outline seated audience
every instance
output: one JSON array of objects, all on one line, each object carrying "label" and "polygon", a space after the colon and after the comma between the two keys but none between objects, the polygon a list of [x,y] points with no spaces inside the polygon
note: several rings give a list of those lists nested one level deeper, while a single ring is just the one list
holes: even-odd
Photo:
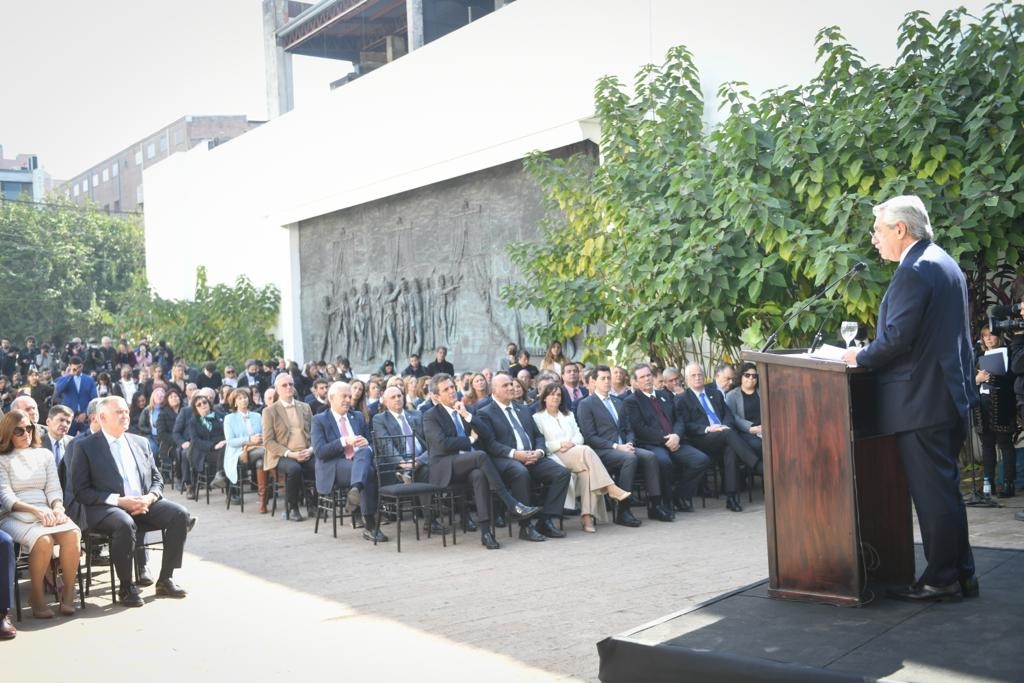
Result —
[{"label": "seated audience", "polygon": [[66,515],[63,502],[64,497],[53,454],[43,448],[33,422],[27,413],[17,408],[0,418],[0,529],[29,551],[30,601],[34,618],[51,618],[55,615],[47,603],[44,581],[52,560],[55,545],[60,547],[60,564],[64,582],[59,608],[61,615],[72,615],[75,610],[75,592],[80,550],[80,530]]},{"label": "seated audience", "polygon": [[620,366],[616,366],[612,368],[611,377],[611,388],[609,394],[621,400],[625,400],[632,392],[632,387],[629,374],[626,369]]},{"label": "seated audience", "polygon": [[404,377],[412,377],[416,378],[427,377],[429,376],[427,369],[421,365],[419,354],[413,354],[409,355],[409,363],[403,370],[401,374]]},{"label": "seated audience", "polygon": [[566,407],[575,414],[578,403],[590,394],[588,390],[582,383],[581,370],[581,365],[571,361],[566,361],[562,368],[561,377],[562,385],[565,390],[564,395],[570,400]]},{"label": "seated audience", "polygon": [[300,511],[300,502],[304,481],[315,480],[316,471],[310,439],[312,414],[308,405],[295,399],[294,378],[288,373],[280,373],[275,380],[276,399],[262,412],[264,443],[266,451],[264,458],[264,470],[275,470],[285,478],[285,510],[283,515],[285,520],[300,522],[305,520]]},{"label": "seated audience", "polygon": [[590,533],[596,532],[595,521],[606,519],[605,494],[617,501],[625,500],[631,494],[616,485],[595,452],[586,445],[571,411],[562,404],[563,392],[559,385],[552,383],[544,387],[538,398],[540,409],[532,415],[535,425],[543,437],[548,457],[567,468],[574,475],[575,483],[569,494],[574,504],[565,506],[575,508],[575,498],[579,496],[581,504],[581,519],[583,530]]},{"label": "seated audience", "polygon": [[525,349],[521,349],[518,354],[518,359],[516,363],[509,367],[508,374],[513,377],[518,377],[521,370],[525,370],[529,372],[531,378],[536,377],[539,372],[538,368],[530,363],[530,353]]},{"label": "seated audience", "polygon": [[254,471],[257,484],[260,514],[267,514],[267,474],[263,467],[265,451],[263,446],[262,421],[260,414],[251,409],[252,404],[248,388],[234,389],[226,402],[229,412],[224,421],[225,448],[224,455],[224,475],[234,484],[238,484],[238,462],[242,463],[250,470]]},{"label": "seated audience", "polygon": [[196,391],[191,404],[192,419],[189,425],[189,462],[193,473],[212,471],[216,473],[209,485],[214,488],[225,488],[226,478],[224,471],[224,451],[226,444],[223,422],[222,418],[214,412],[212,402],[208,396],[209,388]]},{"label": "seated audience", "polygon": [[71,465],[72,484],[75,497],[83,507],[88,527],[111,535],[111,557],[119,583],[118,600],[127,607],[141,607],[144,603],[132,579],[132,561],[137,540],[142,540],[146,531],[163,530],[162,566],[156,585],[157,597],[185,598],[186,592],[173,581],[173,571],[181,566],[189,516],[185,507],[163,498],[163,482],[146,439],[127,433],[129,409],[121,397],[108,397],[99,401],[97,413],[100,430],[81,440]]},{"label": "seated audience", "polygon": [[726,395],[726,404],[732,413],[738,430],[760,459],[763,453],[760,398],[758,388],[758,371],[755,363],[746,362],[741,365],[740,371],[741,385],[733,389]]},{"label": "seated audience", "polygon": [[363,539],[375,542],[385,542],[389,539],[379,530],[377,510],[378,485],[370,439],[369,427],[362,414],[351,409],[351,387],[345,382],[336,382],[328,388],[329,409],[312,419],[312,448],[315,454],[316,489],[319,495],[330,495],[335,487],[348,487],[346,511],[351,514],[359,507],[364,520]]},{"label": "seated audience", "polygon": [[731,364],[723,362],[717,365],[715,369],[715,385],[719,392],[724,396],[734,387],[735,379],[735,373]]},{"label": "seated audience", "polygon": [[426,370],[428,375],[432,376],[439,373],[444,373],[454,377],[454,366],[447,359],[447,355],[448,349],[444,346],[438,346],[435,352],[435,360],[428,365]]},{"label": "seated audience", "polygon": [[329,384],[327,380],[323,378],[317,378],[312,383],[312,391],[304,400],[310,406],[313,417],[328,408],[328,403],[326,399],[327,391]]},{"label": "seated audience", "polygon": [[724,486],[727,497],[727,507],[734,512],[743,511],[737,493],[737,481],[738,461],[759,472],[760,462],[758,456],[738,432],[737,426],[721,392],[713,385],[704,383],[704,373],[699,364],[691,363],[685,367],[685,376],[688,388],[676,400],[676,407],[685,426],[685,434],[695,446],[705,453],[722,458]]}]

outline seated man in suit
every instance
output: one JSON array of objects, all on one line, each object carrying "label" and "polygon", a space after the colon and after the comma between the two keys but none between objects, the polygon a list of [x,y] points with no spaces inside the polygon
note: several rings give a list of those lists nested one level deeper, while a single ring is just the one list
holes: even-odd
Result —
[{"label": "seated man in suit", "polygon": [[685,433],[694,445],[706,453],[723,458],[724,480],[728,508],[736,512],[743,511],[736,492],[737,459],[760,473],[760,464],[758,456],[740,434],[731,411],[726,404],[723,394],[712,384],[705,385],[705,377],[701,366],[696,363],[689,363],[684,372],[688,389],[676,398],[677,410],[681,415],[685,426]]},{"label": "seated man in suit", "polygon": [[478,443],[482,447],[491,436],[484,421],[468,411],[458,399],[454,379],[446,373],[440,373],[431,377],[428,390],[436,406],[423,416],[424,433],[429,454],[429,469],[430,483],[436,486],[447,487],[454,483],[468,482],[473,490],[482,544],[489,549],[500,549],[500,544],[495,538],[490,525],[490,491],[494,490],[511,512],[521,520],[526,520],[538,513],[540,508],[529,506],[514,498],[488,454],[476,448]]},{"label": "seated man in suit", "polygon": [[[684,441],[684,423],[676,415],[671,392],[656,392],[654,388],[654,374],[649,364],[641,363],[633,366],[632,379],[635,389],[624,401],[628,416],[639,446],[654,453],[659,465],[660,497],[651,497],[648,512],[648,518],[663,521],[672,521],[675,516],[672,510],[673,500],[679,499],[681,511],[692,511],[692,498],[696,491],[697,484],[702,480],[709,461],[706,455]],[[681,470],[676,483],[673,468]]]},{"label": "seated man in suit", "polygon": [[50,410],[46,422],[46,428],[42,437],[42,446],[53,453],[62,489],[67,491],[68,474],[66,461],[72,437],[67,434],[73,415],[72,411],[66,406],[58,404],[53,406]]},{"label": "seated man in suit", "polygon": [[364,521],[363,538],[368,541],[385,542],[389,540],[380,530],[377,517],[378,485],[369,438],[369,429],[361,412],[350,410],[352,397],[350,384],[343,382],[334,382],[329,387],[327,396],[330,407],[312,419],[312,449],[315,455],[315,471],[317,492],[321,495],[329,495],[335,486],[348,487],[347,511],[353,514],[357,506],[361,508]]},{"label": "seated man in suit", "polygon": [[561,373],[561,378],[564,391],[562,393],[563,402],[568,397],[570,401],[563,405],[568,405],[571,411],[576,415],[578,403],[589,395],[588,389],[582,385],[581,366],[575,362],[569,361],[563,365]]},{"label": "seated man in suit", "polygon": [[307,404],[296,399],[294,381],[290,373],[283,372],[276,377],[274,387],[278,399],[262,412],[264,442],[265,451],[264,470],[276,470],[285,476],[285,506],[284,519],[292,521],[304,521],[299,509],[304,480],[314,479],[316,473],[313,458],[313,451],[310,447],[311,411]]},{"label": "seated man in suit", "polygon": [[[414,471],[402,473],[402,479],[407,483],[414,481],[425,483],[429,483],[429,457],[423,425],[423,415],[418,411],[405,410],[405,395],[396,385],[386,389],[381,399],[382,409],[372,418],[373,427],[372,432],[375,439],[383,438],[384,455],[389,455],[396,459],[414,463]],[[443,524],[434,518],[431,522],[431,533],[448,533]],[[423,502],[424,506],[429,502],[429,495]]]},{"label": "seated man in suit", "polygon": [[715,369],[715,386],[723,396],[729,392],[735,385],[735,371],[731,364],[724,362],[720,362]]},{"label": "seated man in suit", "polygon": [[45,425],[40,424],[40,415],[37,402],[30,396],[26,395],[19,395],[10,404],[10,410],[20,410],[24,412],[28,415],[34,427],[41,440],[46,431]]},{"label": "seated man in suit", "polygon": [[123,604],[130,607],[138,607],[144,604],[132,579],[131,562],[136,543],[147,530],[163,530],[162,567],[156,583],[156,595],[183,599],[187,593],[173,581],[173,571],[181,566],[189,518],[187,510],[179,504],[163,499],[163,481],[156,465],[147,439],[128,433],[129,407],[122,397],[110,396],[99,400],[97,413],[101,431],[83,438],[78,445],[80,450],[73,459],[71,475],[76,499],[83,505],[88,527],[111,535],[111,554],[120,586],[118,596]]},{"label": "seated man in suit", "polygon": [[[633,490],[635,476],[638,464],[642,465],[646,487],[649,497],[661,496],[658,462],[653,452],[635,446],[635,436],[630,426],[628,412],[620,399],[611,396],[611,369],[606,365],[599,365],[587,371],[587,380],[592,388],[592,393],[580,402],[577,409],[577,422],[585,443],[595,451],[609,472],[618,471],[618,485],[627,490]],[[614,523],[629,527],[639,527],[641,523],[631,512],[628,504],[618,504]]]},{"label": "seated man in suit", "polygon": [[520,521],[519,538],[532,541],[542,541],[546,538],[561,538],[566,535],[552,523],[552,519],[561,517],[571,476],[569,470],[560,464],[546,457],[545,441],[527,409],[513,402],[513,379],[509,374],[502,372],[496,374],[492,383],[493,402],[475,415],[487,425],[491,437],[484,446],[517,500],[528,500],[530,492],[529,483],[531,479],[545,486],[543,512],[534,528],[525,520]]}]

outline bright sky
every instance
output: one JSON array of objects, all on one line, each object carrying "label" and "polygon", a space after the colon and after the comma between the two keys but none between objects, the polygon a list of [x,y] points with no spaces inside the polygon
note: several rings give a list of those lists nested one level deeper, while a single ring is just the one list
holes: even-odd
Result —
[{"label": "bright sky", "polygon": [[[261,0],[216,0],[195,4],[149,0],[0,0],[0,50],[5,62],[0,86],[0,142],[8,159],[20,154],[37,154],[42,166],[56,179],[67,179],[183,115],[245,114],[251,119],[265,120],[266,108]],[[296,109],[330,93],[328,84],[351,70],[349,63],[293,56]]]}]

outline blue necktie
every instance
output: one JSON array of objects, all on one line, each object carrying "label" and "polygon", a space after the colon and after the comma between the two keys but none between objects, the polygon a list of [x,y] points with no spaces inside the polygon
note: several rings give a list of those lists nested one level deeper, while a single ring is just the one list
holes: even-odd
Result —
[{"label": "blue necktie", "polygon": [[711,425],[718,425],[722,423],[715,413],[706,396],[706,392],[701,392],[699,395],[700,402],[708,418]]},{"label": "blue necktie", "polygon": [[511,421],[512,425],[522,442],[523,446],[523,450],[532,450],[532,444],[522,425],[515,414],[511,406],[507,406],[505,409]]},{"label": "blue necktie", "polygon": [[605,405],[612,417],[614,422],[618,427],[619,420],[615,409],[610,398],[611,397],[604,397],[603,401]]},{"label": "blue necktie", "polygon": [[400,414],[402,431],[407,438],[407,452],[414,457],[418,455],[419,447],[418,442],[413,433],[404,412]]},{"label": "blue necktie", "polygon": [[465,437],[466,433],[462,424],[461,418],[458,413],[452,413],[453,422],[454,422],[457,434],[460,437]]}]

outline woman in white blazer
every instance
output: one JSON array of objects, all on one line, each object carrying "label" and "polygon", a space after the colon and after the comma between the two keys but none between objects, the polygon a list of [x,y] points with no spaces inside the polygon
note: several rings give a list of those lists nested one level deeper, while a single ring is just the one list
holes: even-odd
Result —
[{"label": "woman in white blazer", "polygon": [[584,532],[596,532],[595,520],[607,521],[608,517],[603,498],[605,494],[620,502],[632,494],[620,488],[614,482],[596,453],[588,446],[583,445],[584,441],[573,415],[562,403],[562,386],[557,383],[551,383],[544,388],[538,398],[538,410],[534,415],[534,422],[545,439],[548,456],[558,461],[573,473],[576,485],[570,488],[570,497],[580,496],[582,512],[581,519]]}]

